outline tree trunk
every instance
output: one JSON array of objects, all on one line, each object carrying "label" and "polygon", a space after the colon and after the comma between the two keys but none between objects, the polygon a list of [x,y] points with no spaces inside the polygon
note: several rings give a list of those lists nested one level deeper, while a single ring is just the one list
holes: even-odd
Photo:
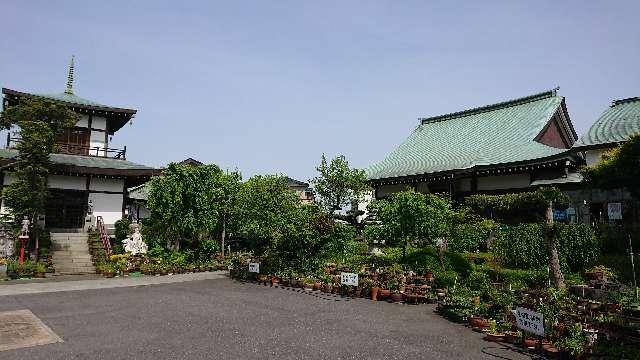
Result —
[{"label": "tree trunk", "polygon": [[545,216],[546,220],[546,228],[545,234],[548,248],[549,262],[549,266],[555,287],[561,289],[565,288],[564,278],[561,270],[558,253],[556,239],[556,234],[553,228],[554,226],[552,204],[549,200],[547,207]]},{"label": "tree trunk", "polygon": [[226,215],[223,215],[222,222],[221,242],[221,255],[223,259],[225,255],[225,247],[226,227]]}]

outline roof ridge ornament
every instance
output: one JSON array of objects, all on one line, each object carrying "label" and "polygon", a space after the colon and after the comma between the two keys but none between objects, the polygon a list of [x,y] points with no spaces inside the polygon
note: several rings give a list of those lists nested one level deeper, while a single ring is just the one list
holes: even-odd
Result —
[{"label": "roof ridge ornament", "polygon": [[74,73],[74,55],[72,55],[68,71],[68,75],[67,79],[66,88],[64,92],[66,94],[73,95],[73,91]]}]

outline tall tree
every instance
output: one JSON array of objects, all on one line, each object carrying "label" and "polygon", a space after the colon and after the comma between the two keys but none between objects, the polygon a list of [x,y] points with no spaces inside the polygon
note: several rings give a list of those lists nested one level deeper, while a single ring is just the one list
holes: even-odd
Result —
[{"label": "tall tree", "polygon": [[582,169],[582,173],[588,184],[594,187],[605,189],[620,188],[626,188],[635,199],[640,199],[640,167],[640,132],[629,137],[627,141],[616,147],[604,153],[600,162],[596,164]]},{"label": "tall tree", "polygon": [[46,201],[48,196],[47,180],[51,164],[48,156],[56,150],[55,139],[65,129],[73,126],[79,121],[79,115],[63,104],[39,98],[22,98],[18,105],[6,108],[0,115],[0,128],[7,130],[17,127],[19,132],[19,141],[16,146],[18,153],[16,160],[12,165],[14,181],[4,189],[3,196],[13,216],[14,222],[18,223],[25,217],[30,220],[35,238],[36,257],[39,246],[38,242],[39,232],[37,226],[37,216],[44,213]]},{"label": "tall tree", "polygon": [[218,206],[219,206],[219,212],[221,256],[225,257],[225,246],[227,237],[230,229],[234,229],[236,224],[236,217],[238,201],[237,199],[240,188],[241,174],[235,170],[234,172],[224,173],[220,178],[220,182],[221,194]]},{"label": "tall tree", "polygon": [[409,244],[416,243],[421,245],[432,244],[439,237],[447,237],[454,214],[448,199],[434,194],[423,194],[410,189],[405,191],[394,193],[383,199],[372,202],[370,206],[377,211],[377,218],[381,223],[382,232],[391,244],[398,243],[403,246],[403,258],[406,254],[406,249]]},{"label": "tall tree", "polygon": [[217,165],[203,165],[195,166],[170,163],[161,176],[154,177],[150,182],[148,205],[152,215],[152,219],[162,224],[166,230],[165,234],[168,246],[178,250],[184,241],[191,243],[207,238],[215,238],[217,230],[221,228],[222,215],[226,214],[229,195],[226,192],[229,179]]},{"label": "tall tree", "polygon": [[357,224],[357,217],[363,213],[358,210],[358,205],[364,195],[370,188],[367,182],[365,171],[361,169],[351,168],[344,155],[340,155],[333,159],[328,163],[323,153],[320,163],[316,169],[319,175],[312,180],[314,188],[319,197],[320,205],[328,212],[333,214],[349,205],[351,206],[347,216],[342,216],[341,218],[353,224]]},{"label": "tall tree", "polygon": [[262,254],[274,242],[279,240],[292,230],[287,228],[293,225],[292,217],[296,215],[294,210],[301,206],[299,197],[288,187],[286,178],[281,176],[262,176],[258,175],[252,177],[241,185],[237,200],[238,201],[237,216],[242,221],[238,224],[239,235],[247,239],[252,247],[258,254]]}]

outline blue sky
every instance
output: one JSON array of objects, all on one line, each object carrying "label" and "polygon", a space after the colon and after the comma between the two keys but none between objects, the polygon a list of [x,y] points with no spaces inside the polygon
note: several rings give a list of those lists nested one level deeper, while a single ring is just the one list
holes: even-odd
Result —
[{"label": "blue sky", "polygon": [[364,167],[383,158],[405,138],[418,123],[417,117],[447,113],[523,96],[560,86],[560,94],[566,96],[569,112],[578,133],[583,133],[613,99],[640,96],[640,1],[441,1],[200,1],[100,1],[13,1],[4,3],[0,12],[0,86],[26,91],[46,93],[63,91],[70,54],[76,54],[76,94],[105,104],[140,109],[132,127],[127,125],[114,136],[113,146],[127,145],[129,160],[156,166],[190,157],[231,169],[238,168],[247,176],[258,173],[284,173],[305,181],[313,176],[321,154],[345,154],[354,166]]}]

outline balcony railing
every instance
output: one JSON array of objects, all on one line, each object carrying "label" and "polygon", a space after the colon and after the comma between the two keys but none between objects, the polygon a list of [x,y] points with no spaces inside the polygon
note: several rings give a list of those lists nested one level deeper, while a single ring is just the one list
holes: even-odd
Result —
[{"label": "balcony railing", "polygon": [[[98,146],[94,147],[83,145],[57,142],[55,152],[63,154],[80,155],[100,157],[119,159],[126,160],[126,146],[122,149],[111,148]],[[10,149],[14,148],[20,142],[20,138],[11,137],[8,133],[7,137],[6,148]]]}]

